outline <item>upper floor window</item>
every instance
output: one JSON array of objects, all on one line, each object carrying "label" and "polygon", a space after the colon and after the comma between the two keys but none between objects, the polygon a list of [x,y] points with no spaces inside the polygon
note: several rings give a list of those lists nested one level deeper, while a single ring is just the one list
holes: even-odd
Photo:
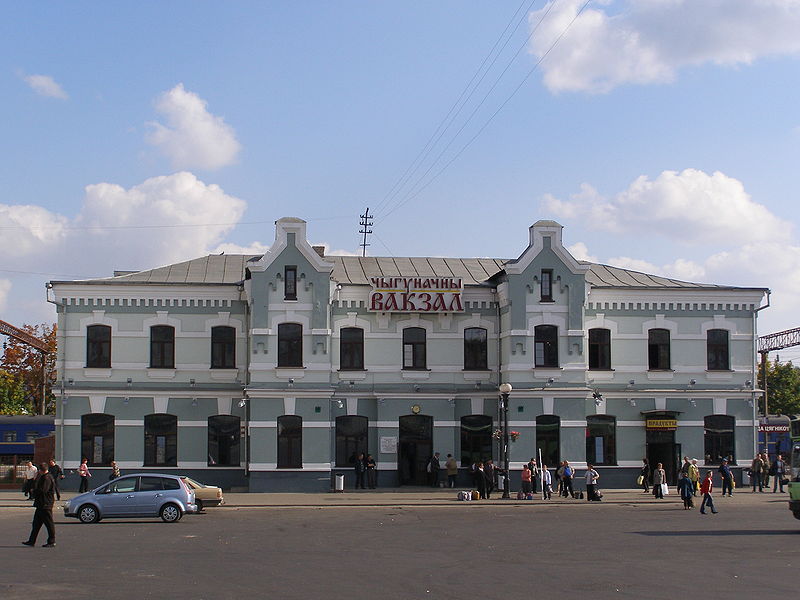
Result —
[{"label": "upper floor window", "polygon": [[589,330],[589,369],[607,370],[611,370],[611,333],[609,329],[595,328]]},{"label": "upper floor window", "polygon": [[87,351],[86,366],[89,368],[111,368],[111,327],[104,325],[92,325],[87,327]]},{"label": "upper floor window", "polygon": [[364,370],[364,330],[360,328],[347,327],[340,330],[340,368],[343,370]]},{"label": "upper floor window", "polygon": [[559,367],[558,354],[558,327],[551,325],[541,325],[535,327],[534,334],[534,358],[536,367]]},{"label": "upper floor window", "polygon": [[552,287],[553,273],[552,269],[543,269],[541,272],[541,295],[540,300],[550,302],[548,301],[553,301]]},{"label": "upper floor window", "polygon": [[286,266],[284,272],[285,293],[283,298],[286,300],[297,300],[297,266]]},{"label": "upper floor window", "polygon": [[235,348],[236,332],[235,328],[226,326],[217,326],[211,328],[211,368],[227,369],[231,369],[235,368]]},{"label": "upper floor window", "polygon": [[303,367],[302,346],[302,325],[295,323],[282,323],[278,325],[278,356],[277,367]]},{"label": "upper floor window", "polygon": [[663,329],[652,329],[648,331],[648,368],[651,370],[670,370],[670,334],[669,330]]},{"label": "upper floor window", "polygon": [[177,416],[169,414],[152,414],[144,416],[144,466],[177,466]]},{"label": "upper floor window", "polygon": [[277,452],[277,468],[295,468],[299,469],[303,467],[302,448],[302,419],[300,416],[288,415],[284,415],[277,418],[277,439],[278,443]]},{"label": "upper floor window", "polygon": [[729,349],[729,331],[720,329],[712,329],[707,331],[707,370],[730,370]]},{"label": "upper floor window", "polygon": [[488,369],[487,329],[483,328],[467,328],[464,332],[464,370],[484,370]]},{"label": "upper floor window", "polygon": [[171,369],[175,367],[174,357],[175,341],[175,328],[170,326],[161,325],[150,327],[150,368],[167,368]]},{"label": "upper floor window", "polygon": [[403,329],[403,369],[426,369],[426,329],[417,327],[412,327]]}]

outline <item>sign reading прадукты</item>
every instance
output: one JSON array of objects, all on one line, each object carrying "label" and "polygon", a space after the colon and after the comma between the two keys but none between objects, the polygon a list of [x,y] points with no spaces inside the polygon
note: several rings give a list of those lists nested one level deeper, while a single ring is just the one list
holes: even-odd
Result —
[{"label": "sign reading \u043f\u0440\u0430\u0434\u0443\u043a\u0442\u044b", "polygon": [[447,277],[372,277],[371,281],[373,288],[370,294],[368,310],[379,312],[418,312],[431,313],[460,312],[464,311],[462,300],[463,282],[461,278]]}]

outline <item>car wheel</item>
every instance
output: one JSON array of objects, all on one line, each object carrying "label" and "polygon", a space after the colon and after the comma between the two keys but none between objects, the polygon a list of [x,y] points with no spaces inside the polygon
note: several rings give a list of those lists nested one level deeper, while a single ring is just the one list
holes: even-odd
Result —
[{"label": "car wheel", "polygon": [[166,504],[161,508],[160,512],[160,516],[163,521],[169,523],[177,522],[182,516],[182,511],[177,505],[173,504]]},{"label": "car wheel", "polygon": [[79,520],[83,523],[97,523],[100,519],[100,515],[98,510],[93,505],[87,504],[80,507],[78,514]]},{"label": "car wheel", "polygon": [[198,499],[196,499],[196,503],[197,509],[198,512],[202,512],[204,507],[203,504],[202,500]]}]

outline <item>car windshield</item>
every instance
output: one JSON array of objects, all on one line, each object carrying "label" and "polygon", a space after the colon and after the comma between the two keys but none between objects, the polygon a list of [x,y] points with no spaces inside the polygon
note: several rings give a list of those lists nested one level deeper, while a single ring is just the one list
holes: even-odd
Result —
[{"label": "car windshield", "polygon": [[201,488],[206,487],[206,486],[188,477],[181,478],[191,486],[197,488]]}]

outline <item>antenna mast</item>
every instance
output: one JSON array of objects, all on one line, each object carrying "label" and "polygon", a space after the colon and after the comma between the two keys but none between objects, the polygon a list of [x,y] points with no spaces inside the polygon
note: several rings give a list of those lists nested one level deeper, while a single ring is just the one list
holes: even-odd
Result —
[{"label": "antenna mast", "polygon": [[363,228],[359,230],[359,234],[363,234],[363,241],[360,245],[362,248],[362,257],[366,257],[366,248],[370,245],[367,241],[367,235],[373,233],[371,228],[372,226],[373,215],[369,215],[369,208],[367,207],[364,214],[360,215],[360,219],[359,225]]}]

